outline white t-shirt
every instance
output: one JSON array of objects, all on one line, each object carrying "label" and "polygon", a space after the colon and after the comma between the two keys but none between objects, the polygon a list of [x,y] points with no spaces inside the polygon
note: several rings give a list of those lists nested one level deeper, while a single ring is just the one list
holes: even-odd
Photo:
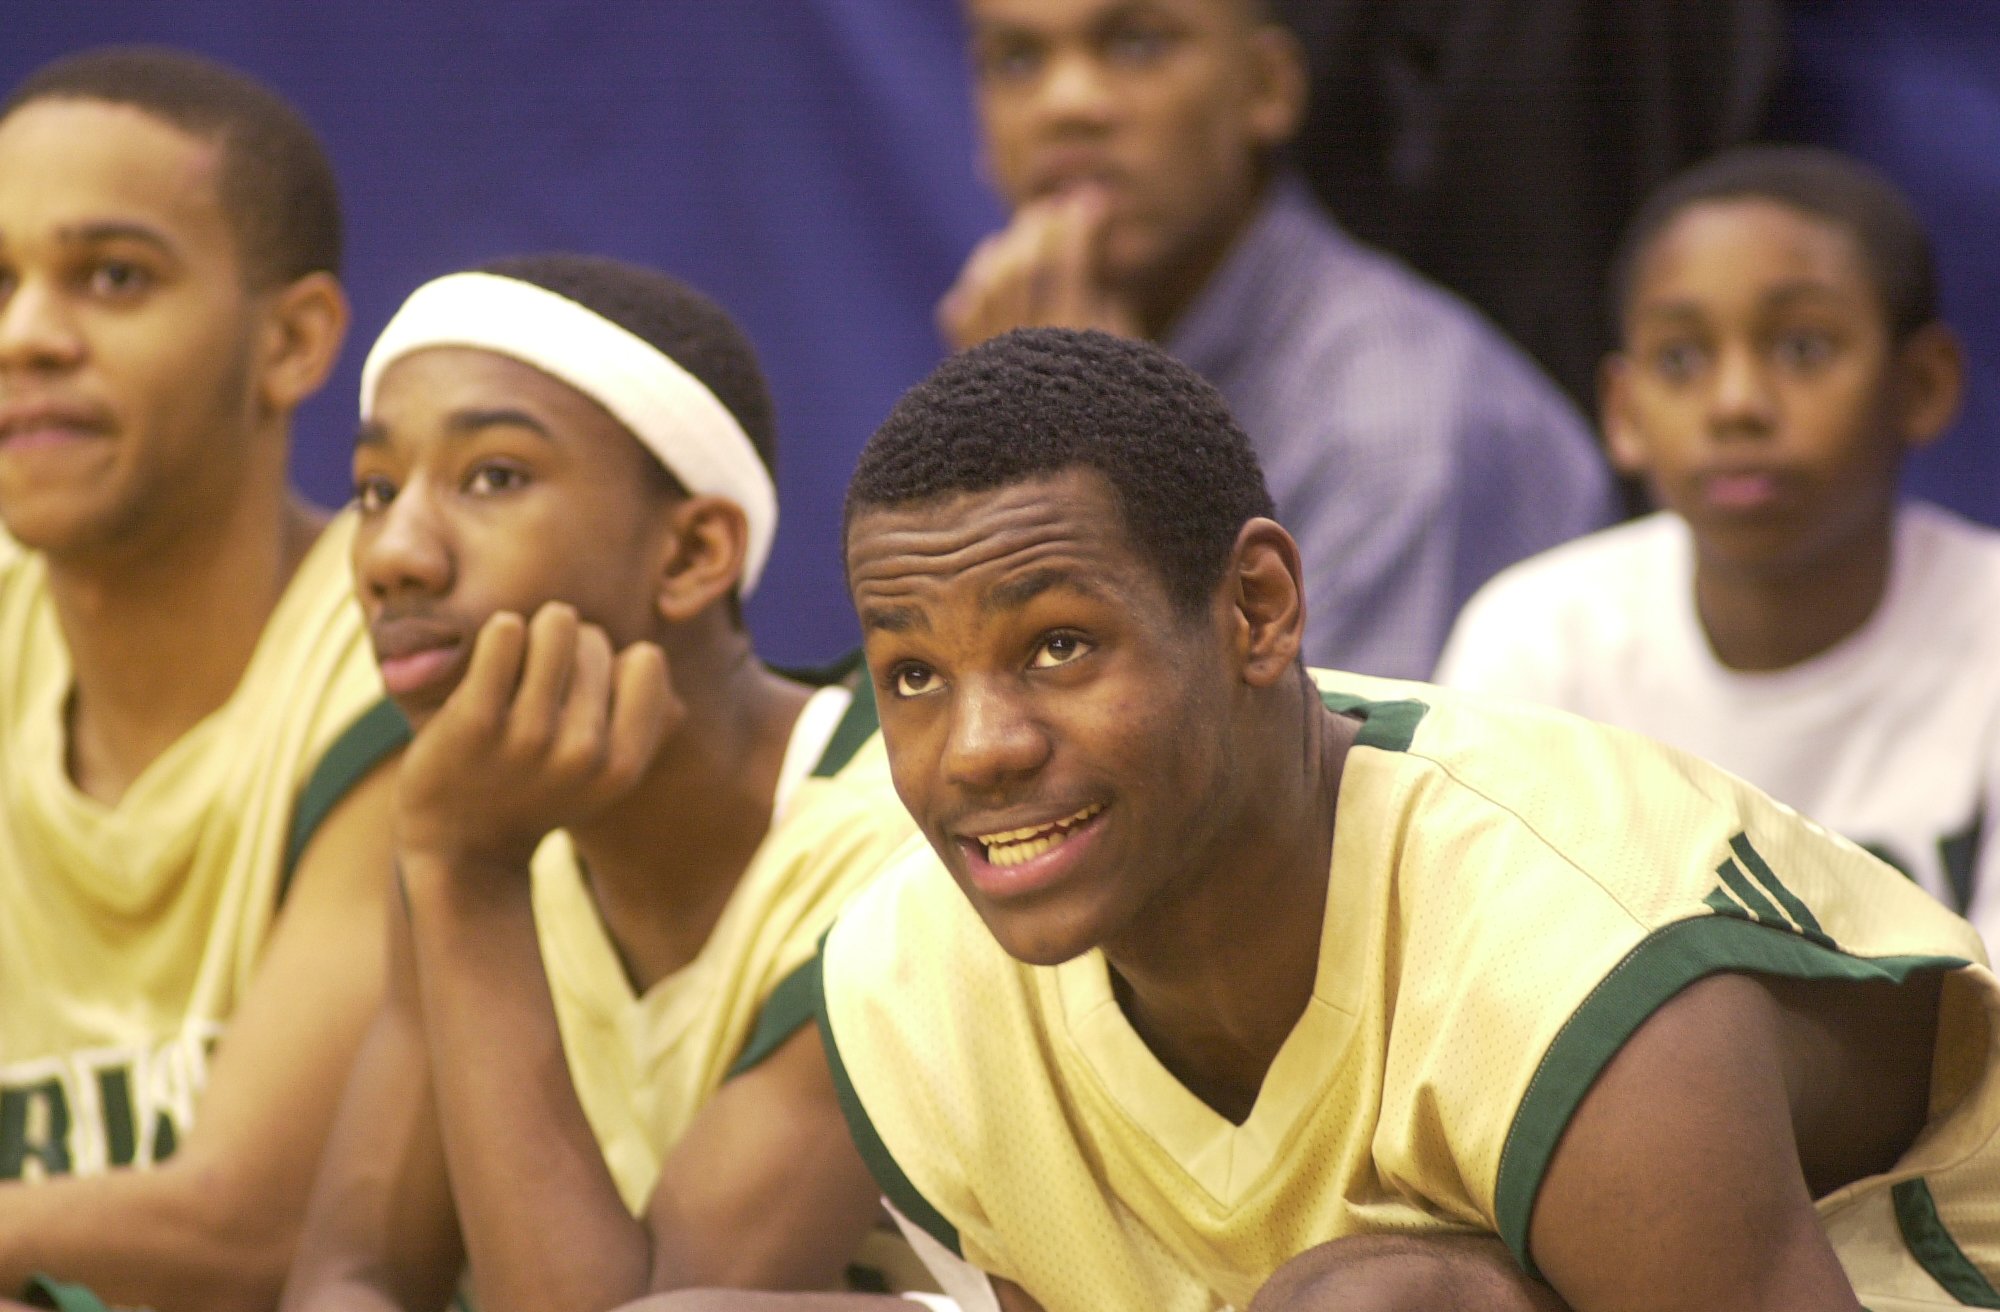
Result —
[{"label": "white t-shirt", "polygon": [[1635,730],[1715,762],[1890,861],[1978,926],[1990,946],[2000,944],[2000,842],[1981,841],[2000,801],[2000,535],[1927,504],[1909,502],[1898,513],[1890,582],[1883,602],[1860,630],[1817,657],[1779,671],[1742,673],[1717,661],[1694,607],[1692,536],[1681,518],[1665,512],[1573,541],[1501,572],[1465,605],[1441,658],[1436,682],[1536,701]]}]

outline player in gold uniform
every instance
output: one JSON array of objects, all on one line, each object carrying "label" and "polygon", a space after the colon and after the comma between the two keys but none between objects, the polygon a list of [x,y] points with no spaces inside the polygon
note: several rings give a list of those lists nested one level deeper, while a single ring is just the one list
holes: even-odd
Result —
[{"label": "player in gold uniform", "polygon": [[1886,866],[1717,769],[1615,729],[1421,686],[1301,670],[1298,555],[1269,508],[1253,456],[1212,390],[1157,351],[1098,334],[1018,332],[956,358],[903,400],[864,452],[848,499],[847,562],[897,785],[931,844],[861,895],[830,933],[821,958],[825,1038],[858,1140],[890,1199],[966,1308],[1118,1308],[1833,1309],[2000,1305],[2000,1089],[1994,1061],[2000,995],[1974,932]]},{"label": "player in gold uniform", "polygon": [[94,1284],[114,1300],[166,1309],[267,1306],[283,1277],[339,1081],[379,994],[380,917],[390,868],[387,758],[405,736],[371,661],[347,571],[352,519],[307,508],[286,485],[290,412],[324,380],[345,329],[334,181],[311,131],[273,94],[230,71],[171,52],[90,52],[42,69],[0,109],[0,522],[0,776],[0,1297],[38,1273]]},{"label": "player in gold uniform", "polygon": [[848,1137],[812,1023],[805,966],[838,904],[915,834],[889,779],[867,686],[810,687],[760,664],[738,614],[772,541],[771,407],[750,345],[719,308],[667,276],[598,258],[536,255],[438,279],[413,293],[369,355],[354,470],[361,514],[354,569],[389,689],[418,726],[401,785],[399,853],[408,896],[395,925],[390,996],[349,1086],[285,1306],[441,1306],[465,1265],[481,1310],[607,1307],[684,1283],[823,1288],[835,1284],[877,1214],[876,1192]]}]

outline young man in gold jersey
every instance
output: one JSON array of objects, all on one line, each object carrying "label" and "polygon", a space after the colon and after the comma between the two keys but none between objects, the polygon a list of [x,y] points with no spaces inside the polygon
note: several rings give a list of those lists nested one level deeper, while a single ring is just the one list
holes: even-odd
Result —
[{"label": "young man in gold jersey", "polygon": [[2000,1081],[1992,1058],[2000,993],[1972,929],[1880,862],[1714,768],[1635,736],[1563,714],[1301,666],[1299,553],[1277,522],[1249,445],[1211,388],[1154,348],[1096,334],[1043,330],[1005,335],[952,360],[904,398],[864,450],[847,501],[846,558],[897,787],[932,847],[895,866],[845,909],[821,952],[824,1039],[859,1146],[941,1281],[967,1308],[1356,1309],[1900,1309],[1994,1301],[2000,1266]]},{"label": "young man in gold jersey", "polygon": [[0,604],[0,1297],[15,1294],[34,1273],[92,1284],[116,1302],[167,1309],[267,1307],[283,1277],[339,1082],[379,993],[381,918],[390,860],[386,758],[399,743],[352,599],[345,559],[352,520],[306,506],[286,483],[289,416],[325,379],[346,329],[334,180],[311,130],[269,90],[204,60],[151,49],[79,54],[35,73],[0,109]]},{"label": "young man in gold jersey", "polygon": [[750,344],[720,308],[666,275],[600,258],[532,255],[432,281],[413,294],[376,343],[364,371],[355,574],[389,690],[417,727],[399,792],[399,852],[405,898],[393,921],[391,994],[349,1085],[285,1305],[441,1307],[465,1270],[481,1312],[610,1308],[653,1290],[697,1284],[834,1288],[878,1212],[873,1182],[848,1141],[799,974],[838,904],[914,835],[875,737],[872,699],[837,683],[817,690],[761,664],[739,614],[772,543],[774,415]]}]

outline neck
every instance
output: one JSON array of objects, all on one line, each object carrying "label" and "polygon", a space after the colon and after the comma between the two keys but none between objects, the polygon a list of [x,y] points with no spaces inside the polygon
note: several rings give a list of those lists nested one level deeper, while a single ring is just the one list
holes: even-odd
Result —
[{"label": "neck", "polygon": [[1893,560],[1893,510],[1885,510],[1879,519],[1828,556],[1797,568],[1749,569],[1697,556],[1695,578],[1697,614],[1715,655],[1724,666],[1741,671],[1781,670],[1821,654],[1861,629],[1886,596]]},{"label": "neck", "polygon": [[1249,1115],[1269,1066],[1307,1008],[1317,973],[1338,793],[1344,762],[1359,727],[1354,720],[1325,711],[1309,684],[1297,690],[1283,749],[1262,754],[1274,768],[1240,792],[1243,809],[1189,876],[1189,887],[1150,913],[1145,923],[1105,948],[1120,1003],[1139,1035],[1176,1078],[1217,1112],[1238,1124]]},{"label": "neck", "polygon": [[1273,183],[1267,171],[1260,173],[1254,186],[1161,270],[1143,278],[1130,294],[1142,328],[1148,340],[1160,341],[1170,333],[1220,269],[1261,209]]},{"label": "neck", "polygon": [[111,550],[51,555],[46,560],[51,600],[71,663],[73,682],[68,708],[69,770],[82,792],[113,804],[148,765],[234,693],[271,615],[326,518],[289,494],[283,481],[283,440],[260,444],[278,453],[269,470],[257,470],[210,514],[187,514],[171,527]]},{"label": "neck", "polygon": [[599,910],[635,990],[641,992],[691,961],[706,941],[771,824],[774,795],[786,747],[809,690],[769,671],[757,661],[744,636],[732,628],[720,641],[701,644],[707,651],[670,650],[671,678],[688,711],[635,789],[606,811],[570,832]]}]

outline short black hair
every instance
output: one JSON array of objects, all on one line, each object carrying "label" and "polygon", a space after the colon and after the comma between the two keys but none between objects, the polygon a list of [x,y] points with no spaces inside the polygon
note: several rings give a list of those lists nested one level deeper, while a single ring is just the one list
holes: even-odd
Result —
[{"label": "short black hair", "polygon": [[342,256],[342,225],[336,179],[319,138],[294,108],[268,86],[237,70],[186,51],[154,46],[110,46],[83,51],[52,62],[29,76],[0,106],[0,121],[29,104],[49,100],[85,100],[132,106],[193,136],[218,143],[223,155],[218,197],[236,229],[244,275],[251,286],[283,285],[317,271],[339,276]]},{"label": "short black hair", "polygon": [[1930,238],[1902,192],[1877,170],[1833,149],[1796,145],[1754,145],[1723,151],[1675,177],[1643,203],[1628,227],[1614,258],[1610,290],[1614,332],[1621,333],[1636,288],[1640,265],[1660,233],[1688,208],[1707,202],[1760,198],[1782,204],[1845,229],[1854,239],[1881,302],[1892,339],[1899,342],[1939,318],[1936,269]]},{"label": "short black hair", "polygon": [[987,491],[1081,467],[1096,471],[1110,483],[1133,543],[1155,566],[1169,596],[1185,613],[1205,605],[1220,580],[1241,528],[1250,518],[1276,514],[1259,464],[1247,437],[1214,387],[1154,345],[1098,333],[1046,328],[1012,331],[945,360],[927,379],[903,395],[864,447],[846,496],[842,543],[861,511]]},{"label": "short black hair", "polygon": [[581,305],[654,346],[699,380],[739,422],[766,468],[776,476],[776,411],[753,345],[734,319],[712,299],[675,277],[660,271],[604,256],[557,252],[512,256],[485,265],[480,272],[534,284]]}]

